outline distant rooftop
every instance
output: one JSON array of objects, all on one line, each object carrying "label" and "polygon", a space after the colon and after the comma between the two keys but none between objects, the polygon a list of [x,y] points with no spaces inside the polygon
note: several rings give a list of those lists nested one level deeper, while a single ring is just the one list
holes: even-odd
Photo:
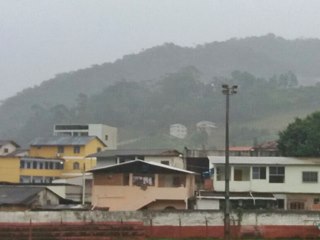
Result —
[{"label": "distant rooftop", "polygon": [[181,153],[178,151],[174,149],[126,149],[120,149],[118,150],[106,150],[90,155],[90,157],[107,157],[126,156],[179,156]]},{"label": "distant rooftop", "polygon": [[[283,165],[320,165],[320,158],[306,158],[284,157],[264,157],[244,156],[230,156],[229,159],[230,164],[249,165]],[[225,156],[208,156],[210,164],[225,164]]]}]

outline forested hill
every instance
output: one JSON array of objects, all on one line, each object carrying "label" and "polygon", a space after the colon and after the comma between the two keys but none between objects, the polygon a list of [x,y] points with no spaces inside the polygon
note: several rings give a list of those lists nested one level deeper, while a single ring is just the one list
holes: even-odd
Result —
[{"label": "forested hill", "polygon": [[[107,63],[100,65],[93,65],[89,68],[67,73],[58,74],[52,79],[45,81],[39,86],[27,89],[4,101],[0,108],[0,138],[8,138],[20,141],[24,141],[38,134],[48,134],[52,129],[52,125],[47,132],[48,122],[59,122],[64,119],[59,113],[64,107],[75,112],[79,111],[85,102],[94,97],[98,98],[102,106],[106,100],[97,96],[103,96],[106,89],[116,82],[157,82],[166,78],[168,73],[175,73],[187,66],[194,66],[199,73],[196,79],[207,83],[218,77],[230,77],[231,72],[237,70],[250,72],[255,76],[269,80],[274,75],[279,76],[284,73],[293,72],[298,78],[300,83],[305,84],[315,83],[320,77],[320,69],[317,65],[320,61],[320,40],[314,39],[287,40],[270,34],[262,37],[253,37],[242,39],[233,39],[222,42],[215,42],[197,46],[193,48],[180,47],[170,43],[145,50],[137,54],[128,55],[112,63]],[[76,118],[70,117],[68,121],[84,122],[86,118]],[[112,101],[116,104],[121,100],[119,96],[114,95]],[[40,118],[50,118],[42,127]],[[43,113],[49,111],[56,111],[53,117]],[[96,122],[104,122],[108,124],[107,119],[96,119]],[[111,121],[116,127],[118,123]],[[151,122],[158,120],[154,118]],[[124,121],[122,118],[117,120]]]}]

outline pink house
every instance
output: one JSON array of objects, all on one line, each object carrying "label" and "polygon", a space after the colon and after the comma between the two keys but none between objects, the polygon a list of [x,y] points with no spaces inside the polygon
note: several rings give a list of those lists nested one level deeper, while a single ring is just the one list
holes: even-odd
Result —
[{"label": "pink house", "polygon": [[109,166],[96,168],[91,170],[93,178],[92,204],[94,208],[106,208],[112,211],[132,211],[146,209],[154,210],[173,209],[188,209],[188,202],[194,195],[195,187],[195,177],[196,173],[162,164],[151,162],[147,162],[140,160],[136,160]]}]

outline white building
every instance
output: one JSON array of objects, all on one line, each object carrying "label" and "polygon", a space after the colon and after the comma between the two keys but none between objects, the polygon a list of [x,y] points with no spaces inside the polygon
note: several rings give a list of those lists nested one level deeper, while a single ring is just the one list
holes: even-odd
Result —
[{"label": "white building", "polygon": [[[241,203],[239,200],[250,200],[255,205],[260,201],[275,200],[278,208],[289,209],[320,210],[320,184],[319,180],[320,164],[320,159],[304,158],[278,157],[238,157],[230,156],[230,200],[237,200]],[[225,191],[225,157],[221,156],[210,156],[209,159],[210,168],[214,170],[213,179],[215,192],[199,194],[201,200],[205,199],[214,201],[216,205],[218,201],[224,199],[224,194],[220,194]]]},{"label": "white building", "polygon": [[187,136],[187,127],[182,124],[177,123],[175,124],[170,125],[170,135],[178,138],[183,139]]},{"label": "white building", "polygon": [[197,130],[201,132],[201,131],[205,131],[208,135],[212,134],[212,133],[216,127],[215,123],[208,121],[201,121],[196,124],[196,126]]},{"label": "white building", "polygon": [[117,149],[117,128],[102,124],[58,124],[54,126],[54,135],[57,136],[96,136],[102,140],[107,146],[107,149]]},{"label": "white building", "polygon": [[0,156],[5,156],[10,154],[14,152],[19,148],[21,147],[16,143],[14,141],[6,140],[0,140]]}]

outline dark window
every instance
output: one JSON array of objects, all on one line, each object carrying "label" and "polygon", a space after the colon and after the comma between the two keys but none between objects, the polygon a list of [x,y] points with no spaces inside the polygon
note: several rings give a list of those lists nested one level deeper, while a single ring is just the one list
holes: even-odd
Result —
[{"label": "dark window", "polygon": [[64,153],[64,146],[58,146],[58,153]]},{"label": "dark window", "polygon": [[302,202],[291,202],[290,205],[290,209],[299,210],[303,210],[304,208],[304,203]]},{"label": "dark window", "polygon": [[55,169],[62,169],[62,164],[60,162],[56,162],[55,165]]},{"label": "dark window", "polygon": [[302,172],[302,181],[305,183],[317,183],[318,181],[318,172],[312,171],[305,171],[307,172]]},{"label": "dark window", "polygon": [[169,161],[161,161],[161,164],[168,165],[169,165]]},{"label": "dark window", "polygon": [[253,167],[252,170],[252,179],[266,179],[266,167]]},{"label": "dark window", "polygon": [[20,163],[20,168],[22,168],[22,169],[26,167],[26,162],[23,160],[21,160]]},{"label": "dark window", "polygon": [[101,152],[101,148],[99,146],[97,149],[97,152]]},{"label": "dark window", "polygon": [[73,165],[73,169],[75,170],[79,170],[80,169],[80,165],[79,162],[74,162]]},{"label": "dark window", "polygon": [[54,164],[55,163],[51,162],[49,164],[49,169],[54,169]]},{"label": "dark window", "polygon": [[8,153],[9,152],[8,148],[4,148],[4,153]]},{"label": "dark window", "polygon": [[109,140],[108,139],[108,135],[105,135],[105,141]]},{"label": "dark window", "polygon": [[45,162],[45,169],[49,169],[49,162]]},{"label": "dark window", "polygon": [[26,162],[26,168],[29,169],[31,168],[31,162]]},{"label": "dark window", "polygon": [[55,130],[86,130],[90,127],[87,125],[55,125]]},{"label": "dark window", "polygon": [[32,162],[32,167],[33,169],[37,169],[37,162],[35,161]]},{"label": "dark window", "polygon": [[80,146],[74,146],[73,151],[75,154],[79,154],[80,152]]},{"label": "dark window", "polygon": [[314,198],[313,203],[315,204],[319,204],[320,203],[320,199],[318,198]]},{"label": "dark window", "polygon": [[277,205],[278,209],[284,209],[284,199],[277,199]]},{"label": "dark window", "polygon": [[284,183],[285,177],[285,168],[283,167],[269,167],[269,182],[272,183]]},{"label": "dark window", "polygon": [[44,163],[40,162],[39,163],[39,169],[43,169],[43,167]]}]

